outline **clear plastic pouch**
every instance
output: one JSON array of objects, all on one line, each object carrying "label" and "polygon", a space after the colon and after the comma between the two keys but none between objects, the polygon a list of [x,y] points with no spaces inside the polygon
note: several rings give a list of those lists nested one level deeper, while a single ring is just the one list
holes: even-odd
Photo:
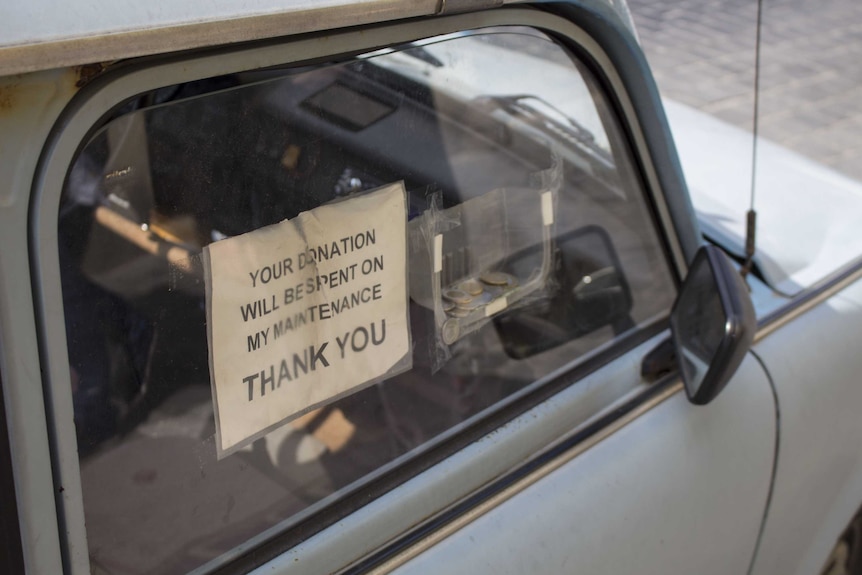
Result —
[{"label": "clear plastic pouch", "polygon": [[535,186],[527,188],[499,188],[446,209],[440,209],[440,195],[432,196],[430,208],[410,222],[409,231],[411,245],[410,296],[419,305],[433,311],[434,327],[431,368],[437,372],[451,356],[450,347],[506,310],[546,296],[554,289],[552,272],[555,207],[562,180],[562,162],[556,154],[552,154],[550,167],[534,175]]}]

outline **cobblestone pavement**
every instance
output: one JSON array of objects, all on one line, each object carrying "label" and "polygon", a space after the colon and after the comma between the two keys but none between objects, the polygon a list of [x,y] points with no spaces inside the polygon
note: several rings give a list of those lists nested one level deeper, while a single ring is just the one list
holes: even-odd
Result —
[{"label": "cobblestone pavement", "polygon": [[[862,181],[862,3],[857,0],[764,0],[760,116],[760,135]],[[643,45],[663,94],[749,131],[753,126],[757,0],[630,0],[629,4]]]}]

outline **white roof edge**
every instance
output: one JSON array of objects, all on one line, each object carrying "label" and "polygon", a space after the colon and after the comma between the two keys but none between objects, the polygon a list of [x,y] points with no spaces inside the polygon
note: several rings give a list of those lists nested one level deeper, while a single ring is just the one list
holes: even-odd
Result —
[{"label": "white roof edge", "polygon": [[[26,2],[0,3],[0,77],[43,70],[106,62],[135,57],[355,26],[525,2],[530,0],[189,0],[183,3],[172,0],[72,0],[62,3],[51,0],[30,0]],[[635,33],[626,0],[592,0],[610,5],[630,30]]]},{"label": "white roof edge", "polygon": [[[201,2],[175,2],[171,0],[152,0],[148,2],[116,2],[97,0],[83,10],[82,1],[56,5],[52,0],[31,0],[27,3],[11,3],[0,12],[0,62],[0,76],[95,63],[155,54],[375,23],[440,13],[443,5],[440,0],[286,0],[214,0],[205,5]],[[492,0],[488,4],[502,3]]]}]

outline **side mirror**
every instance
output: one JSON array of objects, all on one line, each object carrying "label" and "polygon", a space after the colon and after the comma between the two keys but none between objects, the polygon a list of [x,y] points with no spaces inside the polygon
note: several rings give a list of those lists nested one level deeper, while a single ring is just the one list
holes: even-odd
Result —
[{"label": "side mirror", "polygon": [[756,318],[746,283],[728,257],[717,247],[708,245],[701,248],[696,255],[671,313],[671,327],[674,344],[687,394],[692,404],[705,405],[718,395],[734,374],[751,345],[756,328]]}]

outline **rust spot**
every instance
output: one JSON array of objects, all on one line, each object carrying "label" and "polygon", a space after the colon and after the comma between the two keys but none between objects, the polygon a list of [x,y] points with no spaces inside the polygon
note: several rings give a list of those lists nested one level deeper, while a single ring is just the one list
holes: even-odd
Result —
[{"label": "rust spot", "polygon": [[75,85],[76,87],[80,88],[84,86],[100,75],[107,67],[109,63],[97,63],[93,64],[88,64],[76,67],[75,71],[77,79]]},{"label": "rust spot", "polygon": [[17,100],[16,95],[20,84],[16,84],[0,85],[0,111],[5,111],[13,109]]}]

